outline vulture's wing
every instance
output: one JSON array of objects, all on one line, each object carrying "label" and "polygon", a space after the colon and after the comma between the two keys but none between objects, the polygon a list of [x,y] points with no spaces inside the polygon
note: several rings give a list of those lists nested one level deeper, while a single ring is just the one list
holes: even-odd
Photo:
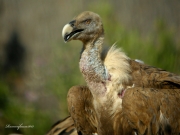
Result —
[{"label": "vulture's wing", "polygon": [[93,105],[93,98],[91,93],[87,86],[73,86],[68,92],[68,98],[67,96],[68,105],[68,109],[71,116],[73,120],[78,133],[79,134],[92,135],[93,133],[97,133],[97,121],[96,116]]},{"label": "vulture's wing", "polygon": [[145,65],[145,64],[140,63],[133,60],[130,60],[130,64],[132,72],[133,82],[134,85],[135,83],[135,86],[143,87],[154,88],[166,89],[170,88],[171,89],[176,88],[174,89],[180,88],[180,76],[174,74],[164,70],[157,68]]},{"label": "vulture's wing", "polygon": [[77,132],[77,131],[74,125],[74,122],[70,116],[69,116],[63,120],[61,120],[55,123],[50,130],[46,135],[78,135]]},{"label": "vulture's wing", "polygon": [[180,132],[180,89],[161,89],[141,88],[136,87],[127,89],[122,104],[123,116],[124,118],[128,119],[129,123],[131,127],[137,130],[138,134],[145,134],[149,135],[154,134],[179,134]]}]

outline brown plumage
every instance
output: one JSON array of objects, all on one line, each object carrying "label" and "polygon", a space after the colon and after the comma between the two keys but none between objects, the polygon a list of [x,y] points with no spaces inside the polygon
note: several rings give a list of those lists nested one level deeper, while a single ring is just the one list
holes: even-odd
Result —
[{"label": "brown plumage", "polygon": [[159,89],[149,88],[135,87],[127,90],[122,103],[123,117],[126,118],[133,129],[136,129],[137,133],[141,135],[145,134],[150,135],[164,135],[162,134],[169,135],[178,135],[180,132],[180,89]]},{"label": "brown plumage", "polygon": [[[127,91],[135,91],[140,89],[140,91],[146,89],[145,90],[149,91],[153,88],[156,91],[167,92],[167,98],[171,93],[171,91],[175,91],[178,93],[179,91],[173,89],[180,89],[180,77],[176,75],[163,70],[146,65],[135,61],[128,58],[124,52],[117,48],[113,45],[108,51],[105,56],[103,60],[101,58],[102,48],[104,37],[104,31],[100,16],[92,12],[86,11],[77,16],[75,19],[68,24],[64,26],[62,33],[63,37],[66,42],[72,40],[79,40],[83,42],[83,47],[79,65],[88,87],[73,87],[70,91],[68,95],[68,107],[71,115],[74,121],[79,134],[92,134],[97,130],[98,135],[123,134],[129,134],[133,133],[144,134],[148,133],[150,129],[154,126],[153,123],[144,122],[145,124],[150,124],[145,126],[145,132],[141,131],[140,126],[134,126],[134,121],[130,124],[133,118],[137,117],[136,122],[138,122],[140,118],[140,115],[131,117],[129,115],[125,116],[124,112],[128,113],[130,111],[137,112],[141,114],[141,110],[137,110],[138,105],[142,106],[139,101],[140,97],[138,95],[134,95],[138,103],[136,108],[132,110],[125,110],[124,102],[128,101],[129,104],[133,104],[133,102],[128,100],[128,96]],[[160,106],[157,102],[153,102],[155,97],[159,97],[152,94],[154,97],[151,96],[150,99],[152,98],[152,103],[148,100],[146,101],[143,94],[139,94],[144,101],[149,105],[144,109],[154,108],[154,106]],[[162,132],[166,133],[165,132],[165,128],[161,128]],[[173,133],[175,128],[171,126],[172,131]],[[177,114],[178,110],[172,110]],[[160,122],[156,125],[163,125]],[[157,131],[153,129],[153,134]],[[124,94],[127,97],[124,100]],[[154,111],[160,111],[155,108]],[[143,125],[142,122],[137,124]],[[173,106],[174,99],[171,104]],[[158,118],[158,115],[154,116]],[[178,99],[179,94],[177,94]],[[156,130],[159,132],[161,130]],[[155,93],[154,91],[151,93]],[[174,120],[174,116],[172,119]]]},{"label": "brown plumage", "polygon": [[[97,117],[96,113],[94,109],[93,102],[93,98],[91,93],[87,86],[74,86],[69,90],[67,99],[68,103],[68,109],[74,121],[74,123],[79,135],[91,135],[96,133],[106,135],[111,135],[115,134],[118,135],[118,133],[123,133],[124,131],[124,135],[134,135],[134,130],[131,128],[126,119],[123,119],[122,111],[119,112],[112,118],[106,116],[106,112],[104,112],[104,116],[102,116],[103,120],[102,119],[103,123],[102,125],[98,125]],[[101,131],[98,132],[97,130],[99,130],[96,128],[101,128]],[[113,129],[111,129],[111,128],[113,124]],[[124,123],[124,125],[121,124]]]},{"label": "brown plumage", "polygon": [[131,68],[131,73],[133,78],[132,81],[135,86],[152,88],[167,89],[180,89],[180,76],[174,74],[164,70],[143,64],[137,62],[133,60],[131,60],[129,61]]},{"label": "brown plumage", "polygon": [[[89,87],[83,86],[75,86],[71,88],[68,93],[68,99],[67,97],[68,103],[68,109],[70,113],[72,118],[73,118],[75,126],[77,129],[77,131],[79,131],[86,135],[92,135],[92,133],[96,133],[97,131],[97,121],[96,116],[92,102],[93,102],[93,99],[91,93],[88,88]],[[83,117],[83,119],[79,118],[82,117]]]},{"label": "brown plumage", "polygon": [[[101,127],[101,131],[103,135],[105,134],[108,135],[112,134],[117,135],[121,134],[122,135],[135,135],[135,133],[138,135],[178,135],[180,132],[180,89],[160,89],[150,88],[134,87],[132,88],[128,88],[123,98],[122,105],[122,110],[117,113],[113,118],[104,119],[104,123]],[[92,133],[98,132],[98,135],[101,134],[96,129],[100,125],[98,125],[95,112],[93,106],[92,100],[92,96],[90,92],[87,87],[83,86],[74,86],[69,90],[68,97],[68,108],[71,115],[74,120],[77,130],[83,134],[88,135],[92,135]],[[113,131],[110,130],[111,125],[113,125]]]},{"label": "brown plumage", "polygon": [[75,130],[74,122],[70,116],[68,116],[68,117],[55,123],[51,128],[50,131],[45,135],[78,135],[77,132],[76,128]]}]

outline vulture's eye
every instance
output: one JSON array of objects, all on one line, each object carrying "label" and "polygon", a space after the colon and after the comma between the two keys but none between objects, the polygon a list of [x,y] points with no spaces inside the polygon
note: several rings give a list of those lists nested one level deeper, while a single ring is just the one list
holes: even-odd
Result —
[{"label": "vulture's eye", "polygon": [[86,19],[88,20],[84,20],[83,23],[87,25],[91,23],[91,19]]}]

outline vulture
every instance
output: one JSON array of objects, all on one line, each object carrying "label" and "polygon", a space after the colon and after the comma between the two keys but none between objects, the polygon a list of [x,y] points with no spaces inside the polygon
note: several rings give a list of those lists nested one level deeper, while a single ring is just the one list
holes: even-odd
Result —
[{"label": "vulture", "polygon": [[90,11],[84,11],[63,27],[62,34],[65,42],[68,42],[72,40],[79,40],[83,43],[79,64],[80,70],[86,82],[87,86],[74,86],[69,90],[67,98],[68,104],[68,109],[73,120],[78,133],[78,135],[91,135],[93,134],[104,135],[161,135],[180,134],[180,76],[161,69],[146,65],[141,62],[131,59],[119,48],[114,45],[106,52],[104,57],[102,57],[102,50],[104,38],[104,28],[101,19],[99,15]]}]

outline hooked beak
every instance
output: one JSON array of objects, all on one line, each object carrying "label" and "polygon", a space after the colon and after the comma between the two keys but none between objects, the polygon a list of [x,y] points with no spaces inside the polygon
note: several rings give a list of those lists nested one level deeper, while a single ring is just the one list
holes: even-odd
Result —
[{"label": "hooked beak", "polygon": [[62,32],[62,36],[65,42],[67,42],[71,40],[72,38],[84,30],[82,29],[77,29],[74,25],[75,21],[73,21],[69,23],[64,26]]}]

